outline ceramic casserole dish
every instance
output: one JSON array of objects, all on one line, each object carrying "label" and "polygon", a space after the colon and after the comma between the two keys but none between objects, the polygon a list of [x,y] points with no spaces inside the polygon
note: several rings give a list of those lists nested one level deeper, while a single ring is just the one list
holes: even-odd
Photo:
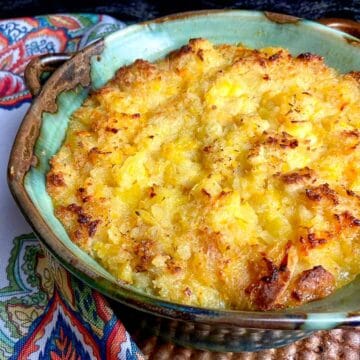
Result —
[{"label": "ceramic casserole dish", "polygon": [[[116,280],[94,260],[71,241],[62,225],[54,214],[51,200],[46,191],[46,174],[49,169],[49,160],[58,150],[64,139],[71,114],[81,105],[91,89],[98,89],[114,76],[117,69],[139,58],[154,61],[185,44],[192,38],[204,37],[215,43],[240,43],[253,48],[276,46],[287,48],[294,55],[306,52],[316,53],[324,57],[326,64],[341,72],[360,71],[360,41],[353,36],[317,23],[277,14],[248,11],[202,11],[171,16],[129,27],[111,34],[73,55],[46,55],[33,61],[26,70],[27,83],[35,97],[18,131],[10,157],[8,171],[9,186],[16,201],[49,255],[87,284],[112,299],[113,307],[125,305],[140,311],[141,325],[171,341],[187,346],[218,351],[256,351],[266,348],[280,347],[309,335],[316,330],[360,325],[360,277],[325,299],[295,308],[274,312],[217,310],[193,307],[168,302],[145,294]],[[335,27],[356,33],[358,24],[335,23]],[[43,86],[40,81],[42,73],[55,70]]]}]

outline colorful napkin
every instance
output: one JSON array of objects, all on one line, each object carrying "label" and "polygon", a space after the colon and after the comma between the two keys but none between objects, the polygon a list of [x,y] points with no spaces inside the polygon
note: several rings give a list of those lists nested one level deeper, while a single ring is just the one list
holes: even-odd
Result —
[{"label": "colorful napkin", "polygon": [[31,96],[24,82],[23,73],[27,63],[33,58],[41,54],[59,52],[73,52],[108,33],[126,25],[108,16],[91,14],[58,14],[54,15],[4,20],[0,21],[0,266],[0,359],[67,359],[71,360],[102,359],[143,359],[141,353],[126,331],[120,320],[116,317],[103,296],[88,287],[71,275],[58,264],[47,257],[16,206],[6,184],[6,169],[11,146],[18,128],[31,100]]}]

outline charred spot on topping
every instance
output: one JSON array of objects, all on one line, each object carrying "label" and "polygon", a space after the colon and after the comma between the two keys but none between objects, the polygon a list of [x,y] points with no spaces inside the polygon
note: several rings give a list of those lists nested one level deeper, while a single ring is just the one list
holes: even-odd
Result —
[{"label": "charred spot on topping", "polygon": [[79,224],[86,224],[90,223],[91,217],[87,215],[83,214],[79,214],[78,216],[78,220],[77,220]]},{"label": "charred spot on topping", "polygon": [[254,147],[251,147],[248,153],[247,158],[249,159],[253,157],[258,156],[260,152],[260,145],[261,144],[257,143],[252,146]]},{"label": "charred spot on topping", "polygon": [[340,109],[342,112],[345,108],[347,104],[348,103],[343,103],[340,108]]},{"label": "charred spot on topping", "polygon": [[67,205],[67,210],[68,210],[77,214],[82,214],[82,207],[74,203]]},{"label": "charred spot on topping", "polygon": [[292,149],[296,148],[298,145],[298,140],[293,138],[291,135],[285,132],[282,132],[280,136],[274,137],[276,136],[269,136],[266,140],[266,144],[271,144],[269,145],[275,144],[273,145],[278,145],[282,148],[286,148],[288,147]]},{"label": "charred spot on topping", "polygon": [[309,242],[311,247],[314,248],[322,244],[324,244],[328,241],[326,240],[328,239],[322,238],[317,237],[314,233],[310,233],[307,238],[308,242]]},{"label": "charred spot on topping", "polygon": [[154,186],[151,186],[149,190],[149,197],[152,198],[156,196],[156,192],[155,191]]},{"label": "charred spot on topping", "polygon": [[77,194],[82,202],[85,203],[91,201],[93,197],[90,195],[85,195],[86,191],[85,188],[81,187],[77,190]]},{"label": "charred spot on topping", "polygon": [[134,247],[134,252],[137,257],[137,262],[136,269],[139,273],[140,272],[146,271],[154,255],[154,247],[155,243],[154,241],[149,239],[145,239],[137,243]]},{"label": "charred spot on topping", "polygon": [[95,234],[97,230],[98,225],[101,223],[101,220],[94,220],[89,223],[88,223],[87,227],[88,229],[88,233],[89,237],[93,237]]},{"label": "charred spot on topping", "polygon": [[[121,115],[121,116],[128,119],[137,119],[141,117],[141,114],[139,113],[129,113],[123,112],[119,114]],[[126,126],[121,128],[123,128],[123,129],[127,130],[129,128]]]},{"label": "charred spot on topping", "polygon": [[352,196],[356,196],[356,193],[354,191],[347,189],[346,191],[347,195]]},{"label": "charred spot on topping", "polygon": [[189,287],[186,287],[184,291],[185,295],[190,296],[192,295],[192,292]]},{"label": "charred spot on topping", "polygon": [[111,152],[109,151],[105,152],[98,149],[98,147],[95,147],[91,148],[89,152],[89,156],[93,155],[94,154],[103,155],[107,154],[111,154]]},{"label": "charred spot on topping", "polygon": [[315,190],[307,189],[305,190],[306,194],[306,195],[310,200],[315,201],[320,201],[322,199],[322,195],[316,191]]},{"label": "charred spot on topping", "polygon": [[278,143],[278,139],[272,136],[269,136],[266,141],[267,144],[276,144]]},{"label": "charred spot on topping", "polygon": [[205,190],[207,189],[202,188],[201,191],[203,194],[209,197],[211,197],[211,194],[207,191]]},{"label": "charred spot on topping", "polygon": [[171,60],[172,60],[179,57],[184,56],[184,55],[192,53],[193,51],[192,47],[188,44],[181,47],[182,48],[173,51],[168,54],[168,58]]},{"label": "charred spot on topping", "polygon": [[270,80],[270,76],[267,74],[266,73],[263,77],[263,79],[267,81],[268,80]]},{"label": "charred spot on topping", "polygon": [[220,199],[232,193],[232,191],[225,191],[223,190],[219,193],[218,198],[219,199]]},{"label": "charred spot on topping", "polygon": [[306,196],[309,200],[318,202],[322,200],[323,199],[327,199],[331,201],[336,206],[339,202],[337,194],[334,190],[330,188],[328,183],[326,183],[319,185],[319,186],[307,189],[305,191]]},{"label": "charred spot on topping", "polygon": [[173,258],[171,258],[166,261],[167,270],[168,269],[172,274],[176,274],[178,273],[182,270],[180,266],[178,266]]},{"label": "charred spot on topping", "polygon": [[298,145],[298,140],[294,139],[296,140],[291,140],[287,142],[280,143],[280,146],[284,148],[288,147],[292,148],[292,149],[297,147]]},{"label": "charred spot on topping", "polygon": [[282,298],[289,284],[291,273],[288,267],[288,259],[289,261],[288,253],[292,243],[288,243],[285,249],[285,254],[278,267],[270,259],[263,257],[266,267],[266,275],[261,276],[259,279],[253,282],[245,289],[245,293],[249,296],[250,302],[254,304],[260,310],[268,310],[278,308],[282,306]]},{"label": "charred spot on topping", "polygon": [[341,228],[356,227],[360,226],[360,219],[359,219],[354,216],[348,211],[345,211],[340,214],[334,214],[334,215],[336,219],[340,224]]},{"label": "charred spot on topping", "polygon": [[282,55],[282,51],[280,51],[272,55],[267,59],[270,61],[275,61],[279,59],[279,57],[280,59]]},{"label": "charred spot on topping", "polygon": [[346,130],[342,132],[342,136],[343,135],[347,137],[351,137],[358,138],[360,137],[360,131],[357,129],[353,129],[355,130]]},{"label": "charred spot on topping", "polygon": [[316,235],[318,234],[312,233],[310,233],[306,236],[301,236],[299,239],[300,243],[304,246],[304,250],[307,251],[309,248],[312,249],[316,248],[328,242],[328,238],[331,237],[330,234],[323,234],[328,236],[327,237],[323,236],[323,237]]},{"label": "charred spot on topping", "polygon": [[349,189],[346,189],[346,194],[349,196],[354,197],[360,200],[360,194],[358,194],[353,191]]},{"label": "charred spot on topping", "polygon": [[96,229],[99,224],[102,220],[95,220],[91,221],[91,216],[85,213],[81,206],[78,205],[73,203],[73,204],[68,205],[66,209],[76,214],[77,214],[77,222],[82,226],[83,226],[88,229],[88,234],[91,238],[94,234],[95,236]]},{"label": "charred spot on topping", "polygon": [[266,63],[265,59],[261,58],[257,60],[259,61],[258,62],[260,66],[265,67],[266,67]]},{"label": "charred spot on topping", "polygon": [[248,158],[259,155],[260,151],[260,147],[263,145],[267,145],[276,147],[280,147],[282,149],[288,149],[286,148],[294,149],[299,146],[298,140],[286,132],[276,133],[272,133],[270,134],[264,130],[263,135],[263,139],[259,141],[255,142],[249,151]]},{"label": "charred spot on topping", "polygon": [[354,79],[360,84],[360,71],[352,71],[347,74],[348,75]]},{"label": "charred spot on topping", "polygon": [[89,196],[85,196],[81,198],[82,202],[86,203],[92,200],[93,198],[90,194]]},{"label": "charred spot on topping", "polygon": [[78,241],[82,239],[82,233],[80,229],[78,229],[74,231],[73,236],[74,237],[76,241]]},{"label": "charred spot on topping", "polygon": [[48,182],[51,184],[56,187],[61,187],[66,185],[63,174],[61,173],[50,173],[47,177]]},{"label": "charred spot on topping", "polygon": [[108,125],[105,129],[106,131],[111,132],[115,134],[119,131],[117,128],[108,127]]},{"label": "charred spot on topping", "polygon": [[310,180],[314,174],[313,170],[307,167],[304,168],[297,171],[288,173],[281,175],[281,178],[284,183],[289,184],[294,184],[306,181],[306,180]]},{"label": "charred spot on topping", "polygon": [[135,266],[135,271],[139,273],[140,272],[146,272],[147,270],[147,269],[144,265],[140,264]]},{"label": "charred spot on topping", "polygon": [[305,302],[312,301],[323,298],[331,294],[335,287],[335,280],[334,276],[320,265],[308,270],[303,271],[299,276],[297,280],[295,285],[295,289],[292,293],[292,297],[296,300],[301,302]]},{"label": "charred spot on topping", "polygon": [[208,145],[204,147],[203,150],[205,153],[210,153],[212,150],[213,146],[212,145]]},{"label": "charred spot on topping", "polygon": [[297,56],[297,59],[307,61],[319,60],[323,60],[323,57],[319,56],[320,55],[313,54],[309,52],[304,52],[306,53],[302,53]]},{"label": "charred spot on topping", "polygon": [[197,52],[197,54],[198,58],[202,61],[204,61],[204,51],[201,49],[200,48]]}]

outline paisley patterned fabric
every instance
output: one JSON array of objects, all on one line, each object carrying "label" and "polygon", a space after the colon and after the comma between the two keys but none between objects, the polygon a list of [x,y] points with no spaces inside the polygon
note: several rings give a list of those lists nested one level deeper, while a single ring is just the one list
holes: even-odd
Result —
[{"label": "paisley patterned fabric", "polygon": [[103,15],[85,14],[74,15],[64,14],[42,16],[31,18],[22,18],[0,21],[0,106],[10,109],[21,104],[26,101],[30,101],[31,97],[27,89],[22,76],[27,63],[33,58],[46,53],[65,52],[72,52],[96,38],[109,31],[113,31],[123,25],[109,17]]},{"label": "paisley patterned fabric", "polygon": [[107,16],[88,14],[72,15],[61,14],[31,18],[23,18],[0,21],[0,208],[0,359],[67,359],[71,360],[100,359],[143,359],[142,355],[120,321],[114,314],[104,297],[75,278],[54,261],[41,247],[18,211],[9,193],[6,183],[6,163],[13,139],[31,98],[23,78],[23,73],[27,63],[34,57],[45,53],[74,51],[103,35],[126,25]]},{"label": "paisley patterned fabric", "polygon": [[[15,238],[13,252],[8,266],[9,290],[2,289],[1,297],[8,297],[7,303],[1,303],[2,309],[0,314],[14,337],[23,335],[15,344],[11,359],[136,359],[141,358],[136,346],[131,340],[120,322],[115,316],[103,297],[73,277],[49,257],[45,256],[33,234],[28,234]],[[17,296],[12,296],[14,289],[18,289]],[[21,291],[23,296],[18,297]]]}]

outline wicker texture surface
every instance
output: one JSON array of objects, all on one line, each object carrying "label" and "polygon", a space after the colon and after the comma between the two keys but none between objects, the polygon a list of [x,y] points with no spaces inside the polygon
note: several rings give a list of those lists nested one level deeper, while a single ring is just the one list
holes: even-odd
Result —
[{"label": "wicker texture surface", "polygon": [[147,359],[156,360],[255,360],[352,360],[360,360],[360,328],[353,329],[337,329],[329,331],[320,331],[315,333],[310,337],[282,348],[266,350],[254,353],[245,352],[241,353],[215,353],[184,348],[173,344],[164,342],[160,339],[154,336],[147,336],[139,332],[132,335]]}]

